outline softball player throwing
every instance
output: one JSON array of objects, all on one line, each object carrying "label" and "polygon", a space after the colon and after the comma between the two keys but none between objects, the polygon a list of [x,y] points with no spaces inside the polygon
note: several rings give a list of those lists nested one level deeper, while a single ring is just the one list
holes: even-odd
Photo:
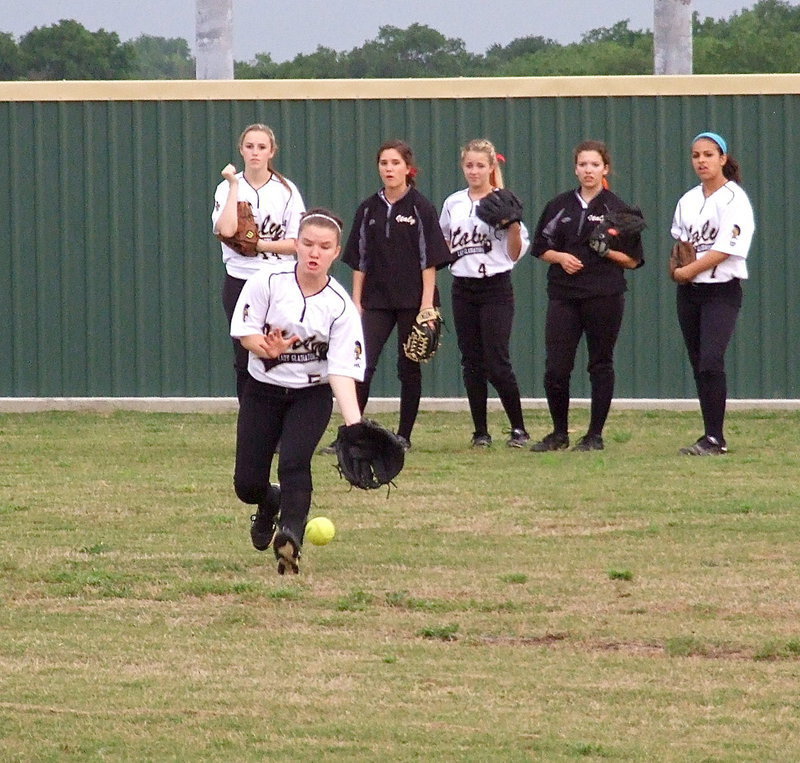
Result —
[{"label": "softball player throwing", "polygon": [[704,433],[693,445],[679,450],[688,455],[720,455],[728,452],[723,430],[727,396],[727,387],[724,355],[733,333],[742,301],[741,281],[748,278],[747,258],[755,228],[753,211],[749,199],[742,188],[738,163],[729,155],[725,138],[713,132],[702,132],[692,140],[691,164],[701,182],[682,196],[676,207],[671,228],[672,238],[693,244],[697,260],[673,271],[672,277],[677,283],[677,315],[693,372],[703,419]]},{"label": "softball player throwing", "polygon": [[397,371],[401,386],[398,434],[409,448],[421,397],[422,379],[420,364],[404,356],[403,347],[419,311],[439,305],[435,272],[453,260],[438,224],[436,211],[431,202],[415,188],[416,170],[412,149],[402,140],[388,140],[377,151],[377,165],[383,187],[358,206],[342,260],[353,269],[353,300],[361,313],[366,343],[366,368],[363,383],[357,385],[359,404],[362,412],[368,403],[370,386],[381,352],[393,329],[397,327]]},{"label": "softball player throwing", "polygon": [[[231,163],[220,172],[224,179],[216,188],[212,216],[213,232],[226,236],[233,236],[237,228],[237,201],[248,201],[259,229],[258,255],[254,257],[243,256],[222,242],[222,258],[226,271],[222,294],[223,305],[229,325],[239,295],[246,280],[266,267],[279,264],[283,260],[294,260],[296,237],[300,218],[305,208],[301,194],[293,183],[274,169],[273,160],[278,148],[272,129],[265,124],[254,124],[245,128],[239,138],[238,145],[244,164],[244,170],[238,173]],[[237,397],[241,400],[243,386],[247,378],[248,352],[233,338],[234,361],[237,383]]]},{"label": "softball player throwing", "polygon": [[533,254],[550,265],[547,276],[548,304],[545,330],[546,354],[544,386],[554,430],[530,447],[535,452],[555,451],[569,447],[568,422],[570,398],[570,379],[581,336],[585,333],[589,358],[588,369],[591,386],[591,404],[589,429],[572,450],[581,451],[603,450],[604,446],[602,434],[613,396],[615,379],[613,355],[624,312],[624,293],[627,288],[624,270],[638,268],[644,264],[641,240],[638,234],[619,249],[609,249],[601,256],[589,246],[590,234],[609,212],[626,208],[625,202],[605,187],[605,181],[610,171],[610,155],[604,143],[592,140],[583,142],[574,149],[575,173],[580,183],[579,189],[562,193],[547,204],[538,222],[534,237]]},{"label": "softball player throwing", "polygon": [[[299,559],[312,491],[311,463],[314,451],[331,418],[333,390],[346,425],[361,419],[354,383],[363,379],[363,336],[360,317],[346,290],[328,274],[340,251],[341,221],[326,209],[318,208],[307,211],[299,225],[297,241],[297,263],[288,262],[253,275],[244,285],[234,311],[230,332],[248,352],[248,377],[243,390],[238,417],[234,482],[235,492],[242,502],[259,506],[251,525],[251,537],[256,548],[263,551],[272,543],[280,574],[299,571]],[[278,468],[279,489],[269,483],[271,466],[279,440],[281,444]],[[279,526],[273,538],[276,521]]]},{"label": "softball player throwing", "polygon": [[474,427],[472,447],[489,447],[492,443],[487,418],[488,381],[495,387],[510,423],[511,433],[506,445],[523,448],[530,439],[524,425],[518,385],[510,359],[509,345],[514,313],[514,298],[510,272],[530,246],[527,229],[522,222],[515,222],[505,229],[491,227],[474,213],[482,199],[504,185],[495,146],[489,140],[479,139],[467,143],[461,151],[461,165],[468,187],[449,196],[444,202],[439,222],[450,250],[457,259],[449,266],[452,273],[452,308],[461,358],[462,374]]}]

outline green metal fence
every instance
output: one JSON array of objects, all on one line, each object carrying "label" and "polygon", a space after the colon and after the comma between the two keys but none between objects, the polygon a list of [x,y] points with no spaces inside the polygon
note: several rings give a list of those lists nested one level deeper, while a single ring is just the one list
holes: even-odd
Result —
[{"label": "green metal fence", "polygon": [[[489,136],[506,156],[505,180],[523,199],[530,229],[547,199],[573,185],[572,146],[586,138],[604,139],[613,151],[613,190],[643,208],[650,226],[645,234],[646,267],[629,275],[628,307],[617,351],[618,397],[694,397],[694,389],[674,314],[674,286],[665,275],[669,225],[677,197],[695,181],[688,157],[688,140],[704,128],[723,133],[739,163],[758,218],[744,306],[729,356],[730,396],[741,398],[800,398],[800,369],[793,339],[800,331],[797,144],[800,121],[800,75],[395,81],[0,83],[0,183],[4,212],[0,219],[0,396],[230,396],[234,391],[230,347],[219,295],[223,273],[218,244],[209,231],[212,199],[222,166],[238,159],[234,144],[243,125],[264,121],[274,127],[281,147],[275,164],[299,185],[307,204],[331,206],[349,221],[359,201],[379,187],[374,151],[386,137],[403,137],[413,145],[420,165],[419,187],[437,206],[464,183],[458,164],[459,146],[472,137]],[[545,265],[526,256],[513,272],[517,303],[512,348],[523,396],[542,397]],[[424,374],[424,395],[445,397],[463,395],[454,332]],[[398,395],[393,352],[386,352],[372,389],[375,396]],[[572,390],[575,396],[589,395],[582,349]],[[449,272],[439,273],[445,317],[449,316]],[[349,270],[337,265],[336,276],[349,285]]]}]

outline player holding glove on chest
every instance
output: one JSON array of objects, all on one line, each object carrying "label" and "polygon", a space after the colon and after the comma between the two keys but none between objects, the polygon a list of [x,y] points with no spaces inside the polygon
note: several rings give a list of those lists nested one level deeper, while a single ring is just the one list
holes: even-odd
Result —
[{"label": "player holding glove on chest", "polygon": [[545,329],[546,357],[544,385],[554,430],[530,448],[536,452],[560,450],[569,446],[568,425],[571,374],[581,336],[586,333],[591,387],[591,411],[588,431],[573,449],[580,451],[603,450],[602,433],[612,400],[615,381],[613,355],[624,312],[625,269],[635,269],[644,264],[641,240],[638,231],[624,237],[609,236],[604,222],[607,216],[630,209],[621,199],[603,186],[610,169],[610,156],[604,143],[597,141],[584,141],[574,150],[575,172],[581,187],[557,196],[547,204],[539,220],[534,238],[533,254],[548,263],[548,306]]},{"label": "player holding glove on chest", "polygon": [[742,188],[738,163],[729,155],[725,139],[717,133],[703,132],[693,138],[691,152],[692,166],[701,182],[682,196],[676,207],[671,228],[672,238],[691,247],[697,255],[684,263],[676,262],[671,265],[671,276],[677,283],[677,310],[679,323],[693,371],[703,419],[704,433],[693,445],[679,449],[684,455],[721,455],[728,452],[723,429],[727,397],[725,353],[733,334],[743,297],[742,282],[748,278],[747,259],[755,228],[753,209],[746,193]]},{"label": "player holding glove on chest", "polygon": [[480,139],[469,142],[461,151],[462,169],[469,186],[445,199],[440,217],[440,225],[451,252],[458,259],[449,267],[453,275],[452,295],[453,315],[461,356],[462,374],[473,421],[472,447],[489,447],[493,441],[488,430],[487,403],[489,381],[495,387],[510,423],[512,433],[506,444],[511,447],[523,447],[529,440],[522,414],[519,389],[510,358],[510,338],[514,314],[514,298],[510,271],[529,247],[528,233],[522,221],[522,205],[513,193],[502,189],[502,177],[495,148],[489,140]]}]

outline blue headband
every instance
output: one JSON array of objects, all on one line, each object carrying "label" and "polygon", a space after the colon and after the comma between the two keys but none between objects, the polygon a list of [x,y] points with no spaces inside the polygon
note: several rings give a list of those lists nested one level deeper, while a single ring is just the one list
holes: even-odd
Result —
[{"label": "blue headband", "polygon": [[711,140],[718,144],[723,154],[727,154],[727,144],[724,138],[718,134],[713,132],[701,132],[693,138],[692,143],[693,144],[698,140],[702,138],[706,138]]}]

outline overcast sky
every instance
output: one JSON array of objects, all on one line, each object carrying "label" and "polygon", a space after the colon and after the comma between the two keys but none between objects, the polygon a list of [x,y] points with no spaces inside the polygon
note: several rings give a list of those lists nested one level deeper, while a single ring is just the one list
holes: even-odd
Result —
[{"label": "overcast sky", "polygon": [[[448,37],[462,39],[470,52],[481,53],[497,42],[503,46],[518,37],[535,36],[549,37],[563,44],[579,40],[583,33],[628,19],[632,29],[653,29],[653,1],[647,0],[443,0],[287,0],[233,0],[235,60],[252,60],[257,53],[269,53],[276,62],[293,59],[296,54],[313,52],[320,45],[344,52],[376,37],[380,26],[387,25],[405,28],[416,22],[432,27]],[[123,42],[143,34],[171,38],[184,38],[194,49],[195,27],[195,0],[0,0],[0,31],[13,34],[17,39],[36,26],[49,26],[63,19],[74,19],[93,32],[101,28],[116,32]],[[756,0],[692,0],[692,7],[701,17],[728,18],[734,13],[754,7]]]}]

